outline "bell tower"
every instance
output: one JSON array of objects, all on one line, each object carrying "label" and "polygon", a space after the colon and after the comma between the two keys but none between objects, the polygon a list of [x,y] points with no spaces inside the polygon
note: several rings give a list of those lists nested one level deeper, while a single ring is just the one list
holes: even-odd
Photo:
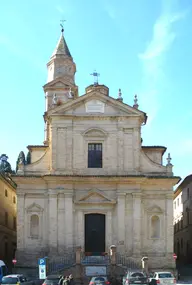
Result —
[{"label": "bell tower", "polygon": [[48,144],[49,138],[49,122],[47,118],[47,112],[51,109],[58,107],[58,106],[66,103],[67,101],[72,100],[78,97],[78,88],[75,83],[75,79],[76,67],[64,37],[64,30],[62,24],[61,34],[59,40],[53,53],[47,65],[48,74],[47,83],[43,87],[45,94],[45,113],[44,117],[45,123],[45,139],[44,144]]},{"label": "bell tower", "polygon": [[47,65],[48,72],[48,76],[47,83],[52,81],[58,78],[62,78],[68,80],[71,84],[75,84],[75,78],[74,80],[76,70],[76,66],[74,62],[64,37],[64,29],[62,28],[60,37],[55,49]]},{"label": "bell tower", "polygon": [[47,65],[48,74],[47,83],[43,86],[45,94],[46,104],[46,112],[51,108],[55,107],[64,103],[69,100],[74,99],[78,96],[78,88],[75,84],[75,79],[76,67],[64,37],[64,30],[62,25],[61,34],[59,40],[53,53]]}]

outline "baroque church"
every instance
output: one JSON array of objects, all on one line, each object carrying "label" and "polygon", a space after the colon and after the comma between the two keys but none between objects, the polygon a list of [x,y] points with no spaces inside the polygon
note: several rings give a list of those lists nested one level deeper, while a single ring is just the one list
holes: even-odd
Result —
[{"label": "baroque church", "polygon": [[72,252],[79,246],[86,255],[101,255],[109,252],[110,245],[115,245],[117,255],[129,257],[136,261],[140,260],[144,256],[148,256],[150,268],[162,266],[170,268],[174,268],[173,249],[173,186],[178,183],[179,178],[173,175],[170,155],[168,155],[167,164],[163,166],[163,156],[166,150],[165,146],[142,146],[141,129],[147,122],[147,116],[145,112],[139,110],[136,97],[132,106],[124,103],[120,89],[118,96],[111,95],[108,86],[100,85],[96,79],[93,85],[86,87],[85,94],[80,96],[75,81],[76,66],[65,40],[63,30],[58,43],[47,65],[48,79],[44,86],[46,109],[44,114],[45,130],[45,137],[43,145],[28,145],[28,156],[27,163],[22,155],[19,159],[17,173],[12,177],[17,184],[17,260],[19,265],[35,265],[39,257],[63,256],[67,252]]}]

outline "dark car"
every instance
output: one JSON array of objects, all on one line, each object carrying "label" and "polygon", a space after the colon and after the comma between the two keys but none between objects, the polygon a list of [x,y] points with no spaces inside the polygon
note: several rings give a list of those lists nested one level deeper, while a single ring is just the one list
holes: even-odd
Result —
[{"label": "dark car", "polygon": [[58,285],[60,279],[59,276],[53,276],[55,275],[51,276],[47,276],[47,277],[44,281],[42,285]]},{"label": "dark car", "polygon": [[129,271],[123,278],[123,283],[122,281],[123,285],[135,284],[133,285],[139,284],[137,285],[149,284],[149,280],[147,274],[145,272],[137,271]]},{"label": "dark car", "polygon": [[105,276],[95,276],[97,277],[92,277],[89,283],[89,285],[110,285],[110,283],[107,277]]}]

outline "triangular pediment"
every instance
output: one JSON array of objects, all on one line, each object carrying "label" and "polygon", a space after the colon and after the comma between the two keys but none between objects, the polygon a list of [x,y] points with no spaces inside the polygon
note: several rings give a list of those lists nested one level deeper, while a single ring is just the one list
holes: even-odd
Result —
[{"label": "triangular pediment", "polygon": [[26,210],[28,211],[26,212],[42,212],[43,210],[43,208],[37,204],[35,203],[31,204],[29,207],[28,206]]},{"label": "triangular pediment", "polygon": [[147,120],[146,119],[146,114],[143,112],[130,106],[115,99],[98,92],[90,92],[87,94],[83,95],[79,97],[74,100],[68,102],[49,111],[49,115],[85,115],[85,116],[98,115],[98,114],[106,116],[137,116],[142,117],[143,121]]},{"label": "triangular pediment", "polygon": [[74,203],[79,204],[110,204],[114,204],[117,202],[114,200],[110,199],[103,194],[100,190],[96,189],[92,189],[88,191],[89,192]]},{"label": "triangular pediment", "polygon": [[72,88],[75,86],[69,82],[71,81],[69,81],[65,79],[58,78],[48,83],[43,86],[45,91],[48,89],[50,90],[51,89],[57,90],[58,89],[65,89],[65,88],[69,89],[70,87]]}]

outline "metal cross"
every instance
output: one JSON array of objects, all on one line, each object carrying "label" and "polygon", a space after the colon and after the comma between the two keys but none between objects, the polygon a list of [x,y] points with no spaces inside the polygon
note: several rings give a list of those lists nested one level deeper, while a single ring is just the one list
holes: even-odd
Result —
[{"label": "metal cross", "polygon": [[94,78],[94,86],[98,85],[98,78],[100,75],[100,74],[96,72],[96,70],[91,74],[89,75],[92,75]]},{"label": "metal cross", "polygon": [[64,28],[63,23],[67,20],[60,20],[61,24],[60,25],[62,29],[61,30],[62,34],[64,32]]}]

